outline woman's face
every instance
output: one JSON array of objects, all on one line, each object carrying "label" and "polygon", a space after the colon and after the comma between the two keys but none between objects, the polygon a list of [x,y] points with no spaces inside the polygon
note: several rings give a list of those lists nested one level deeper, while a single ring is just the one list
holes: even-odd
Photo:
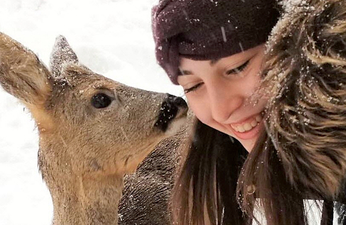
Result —
[{"label": "woman's face", "polygon": [[260,72],[262,68],[264,53],[264,44],[234,55],[217,60],[207,61],[198,61],[185,58],[181,58],[180,65],[181,74],[178,77],[178,82],[184,89],[190,107],[200,121],[210,126],[239,140],[248,151],[251,151],[260,134],[263,130],[262,113],[266,104],[267,99],[254,96],[254,93],[257,89],[261,81]]}]

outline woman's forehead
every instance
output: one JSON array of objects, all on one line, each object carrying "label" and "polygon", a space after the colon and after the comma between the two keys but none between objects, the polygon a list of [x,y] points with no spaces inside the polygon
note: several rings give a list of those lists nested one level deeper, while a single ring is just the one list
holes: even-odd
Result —
[{"label": "woman's forehead", "polygon": [[249,49],[239,53],[233,55],[215,59],[207,60],[196,60],[192,59],[182,56],[180,58],[180,69],[188,69],[184,67],[192,67],[200,65],[206,65],[213,66],[219,63],[225,62],[229,63],[233,63],[236,64],[243,60],[247,59],[250,56],[262,51],[264,52],[264,45],[259,45],[259,46]]}]

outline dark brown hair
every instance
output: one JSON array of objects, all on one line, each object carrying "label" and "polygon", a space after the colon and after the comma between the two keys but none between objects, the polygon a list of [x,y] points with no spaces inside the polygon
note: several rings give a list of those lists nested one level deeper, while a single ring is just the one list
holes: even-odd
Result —
[{"label": "dark brown hair", "polygon": [[187,224],[202,225],[206,224],[206,219],[210,220],[210,224],[226,224],[239,225],[243,224],[244,218],[240,209],[237,203],[236,194],[236,187],[239,174],[247,155],[246,151],[239,142],[220,132],[209,127],[198,121],[195,127],[195,133],[185,162],[181,170],[180,176],[176,182],[172,205],[175,224]]}]

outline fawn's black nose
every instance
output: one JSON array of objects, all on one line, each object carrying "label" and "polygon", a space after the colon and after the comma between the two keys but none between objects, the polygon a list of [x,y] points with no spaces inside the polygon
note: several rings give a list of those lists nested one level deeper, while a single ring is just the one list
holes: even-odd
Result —
[{"label": "fawn's black nose", "polygon": [[155,127],[159,127],[158,128],[163,131],[166,131],[170,122],[171,121],[178,115],[180,110],[181,111],[186,112],[188,107],[186,102],[185,101],[185,100],[180,97],[175,96],[168,94],[166,99],[162,103],[158,119],[155,124]]},{"label": "fawn's black nose", "polygon": [[183,98],[168,94],[167,95],[167,99],[165,101],[172,104],[173,105],[184,108],[187,108],[188,107],[187,104]]},{"label": "fawn's black nose", "polygon": [[179,107],[187,108],[188,107],[187,104],[183,98],[175,96],[168,94],[168,101],[173,103],[174,104]]}]

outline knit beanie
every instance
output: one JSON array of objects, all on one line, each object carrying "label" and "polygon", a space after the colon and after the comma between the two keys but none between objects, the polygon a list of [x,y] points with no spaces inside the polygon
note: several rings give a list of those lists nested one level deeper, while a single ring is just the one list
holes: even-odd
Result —
[{"label": "knit beanie", "polygon": [[178,84],[177,79],[179,68],[179,57],[184,57],[195,60],[207,60],[218,59],[241,52],[266,42],[273,26],[276,24],[279,15],[276,5],[276,0],[160,0],[159,4],[153,7],[152,12],[152,26],[155,44],[156,57],[159,64],[166,72],[173,83]]}]

